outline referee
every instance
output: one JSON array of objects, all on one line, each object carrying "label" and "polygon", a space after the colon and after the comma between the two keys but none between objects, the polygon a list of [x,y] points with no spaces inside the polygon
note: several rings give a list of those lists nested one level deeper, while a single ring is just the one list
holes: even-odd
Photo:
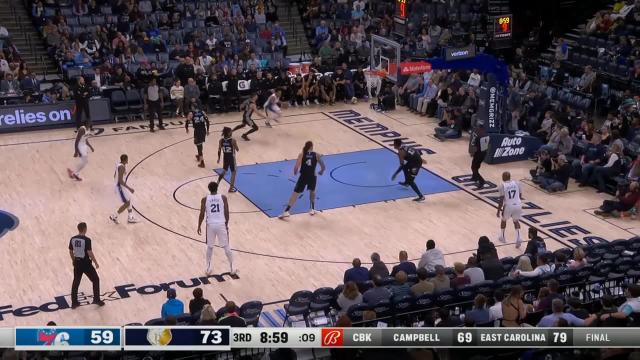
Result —
[{"label": "referee", "polygon": [[[102,306],[106,304],[100,298],[99,276],[96,271],[99,265],[92,251],[91,243],[91,239],[86,236],[87,228],[87,224],[82,222],[77,225],[79,234],[72,237],[69,243],[69,252],[74,268],[74,275],[71,292],[72,304],[72,308],[76,308],[80,305],[78,301],[78,290],[83,273],[90,279],[93,285],[93,303]],[[95,263],[95,269],[94,267],[92,263]]]}]

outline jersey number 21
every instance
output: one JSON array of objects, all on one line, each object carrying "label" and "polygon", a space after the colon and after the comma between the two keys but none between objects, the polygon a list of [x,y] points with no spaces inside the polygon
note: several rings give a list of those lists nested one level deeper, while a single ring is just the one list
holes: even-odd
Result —
[{"label": "jersey number 21", "polygon": [[219,206],[220,205],[216,203],[211,205],[211,210],[210,208],[211,213],[216,213],[220,211]]}]

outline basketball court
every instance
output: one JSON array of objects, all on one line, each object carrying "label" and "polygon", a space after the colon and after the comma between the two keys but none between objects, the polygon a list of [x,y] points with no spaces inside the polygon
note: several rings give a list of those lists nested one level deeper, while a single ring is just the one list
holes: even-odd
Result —
[{"label": "basketball court", "polygon": [[[0,135],[2,161],[0,225],[17,218],[16,226],[5,225],[0,240],[2,287],[0,294],[0,326],[37,325],[53,320],[59,325],[121,325],[159,317],[165,289],[173,286],[187,306],[193,286],[201,286],[216,310],[230,299],[240,304],[253,299],[265,302],[267,311],[277,310],[294,291],[339,285],[354,256],[366,262],[375,250],[391,268],[400,250],[407,250],[411,259],[419,259],[429,238],[446,253],[447,265],[466,260],[476,250],[478,236],[486,235],[497,244],[500,257],[521,255],[523,250],[514,247],[515,234],[511,223],[507,229],[508,244],[497,243],[499,221],[496,217],[496,197],[502,171],[510,170],[514,179],[526,179],[533,163],[528,161],[498,165],[483,165],[481,172],[489,182],[482,190],[470,182],[468,134],[460,140],[441,142],[432,137],[435,120],[409,114],[404,108],[385,114],[372,111],[366,103],[356,105],[316,106],[286,109],[280,123],[269,129],[259,120],[260,131],[252,135],[250,143],[239,139],[237,193],[227,195],[228,183],[222,182],[221,191],[228,196],[230,208],[230,240],[239,274],[231,278],[223,251],[216,247],[214,258],[214,276],[206,278],[204,235],[197,235],[198,207],[210,181],[217,180],[220,164],[215,164],[218,139],[222,128],[240,123],[241,113],[211,115],[212,128],[204,149],[206,169],[196,167],[192,133],[186,134],[181,119],[172,119],[167,130],[152,133],[141,123],[123,123],[101,126],[97,135],[90,140],[95,150],[82,174],[84,182],[70,181],[65,170],[75,164],[73,153],[74,133],[69,128]],[[535,224],[544,235],[549,249],[640,235],[640,223],[629,219],[602,219],[592,214],[606,196],[572,184],[566,193],[549,194],[523,181],[525,226]],[[107,304],[101,308],[89,305],[69,310],[72,266],[67,247],[78,222],[86,222],[100,268],[101,291]],[[328,169],[318,180],[316,216],[308,216],[308,193],[303,194],[292,211],[292,216],[284,221],[276,217],[283,209],[294,186],[293,165],[306,140],[314,141],[314,150],[323,154]],[[413,203],[414,192],[389,180],[399,163],[390,142],[399,137],[415,144],[427,162],[416,181],[428,199],[423,203]],[[114,168],[121,153],[129,154],[128,184],[135,189],[133,204],[141,223],[113,225],[107,217],[119,206],[114,191]],[[85,277],[80,287],[82,304],[90,303],[91,283]]]}]

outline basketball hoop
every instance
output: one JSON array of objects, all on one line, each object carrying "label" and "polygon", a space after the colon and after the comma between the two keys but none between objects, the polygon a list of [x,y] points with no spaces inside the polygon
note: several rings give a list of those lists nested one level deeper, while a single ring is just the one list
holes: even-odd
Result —
[{"label": "basketball hoop", "polygon": [[371,90],[376,89],[375,94],[379,95],[381,89],[382,83],[382,79],[386,78],[386,72],[383,70],[372,69],[368,69],[364,71],[365,73],[365,78],[367,86],[367,91],[370,98],[373,96]]}]

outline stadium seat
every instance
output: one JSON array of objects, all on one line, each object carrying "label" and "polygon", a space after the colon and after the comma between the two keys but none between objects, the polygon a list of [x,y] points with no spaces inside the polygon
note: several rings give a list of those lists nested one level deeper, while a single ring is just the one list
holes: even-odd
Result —
[{"label": "stadium seat", "polygon": [[382,300],[384,301],[380,301],[371,307],[371,311],[372,309],[376,314],[376,318],[381,318],[391,316],[393,312],[393,307],[390,301],[386,300]]},{"label": "stadium seat", "polygon": [[444,307],[452,303],[455,297],[456,293],[457,292],[453,289],[447,289],[435,293],[434,295],[435,299],[435,302],[438,307]]},{"label": "stadium seat", "polygon": [[123,90],[114,90],[110,95],[111,107],[113,111],[113,115],[116,122],[120,116],[124,116],[127,120],[130,118],[126,115],[128,111],[128,106],[126,96]]},{"label": "stadium seat", "polygon": [[263,307],[262,302],[258,301],[250,301],[241,305],[239,315],[245,319],[247,325],[257,327],[259,322],[259,320]]},{"label": "stadium seat", "polygon": [[415,308],[418,309],[425,309],[432,308],[435,304],[434,295],[432,294],[423,294],[415,299]]},{"label": "stadium seat", "polygon": [[285,312],[285,316],[283,326],[288,322],[289,317],[294,316],[303,316],[303,317],[308,326],[307,318],[309,311],[309,306],[313,297],[313,293],[310,291],[302,290],[294,293],[289,300],[289,303],[284,305]]},{"label": "stadium seat", "polygon": [[329,287],[324,287],[318,289],[314,291],[311,301],[309,305],[310,312],[324,312],[327,316],[330,310],[332,302],[337,298],[335,294],[336,294],[334,289]]},{"label": "stadium seat", "polygon": [[363,304],[356,304],[351,306],[347,311],[347,315],[351,320],[353,322],[358,322],[362,321],[363,316],[363,312],[372,309],[366,304],[361,303]]},{"label": "stadium seat", "polygon": [[148,326],[158,326],[165,325],[165,320],[162,318],[156,318],[148,321],[143,325]]}]

